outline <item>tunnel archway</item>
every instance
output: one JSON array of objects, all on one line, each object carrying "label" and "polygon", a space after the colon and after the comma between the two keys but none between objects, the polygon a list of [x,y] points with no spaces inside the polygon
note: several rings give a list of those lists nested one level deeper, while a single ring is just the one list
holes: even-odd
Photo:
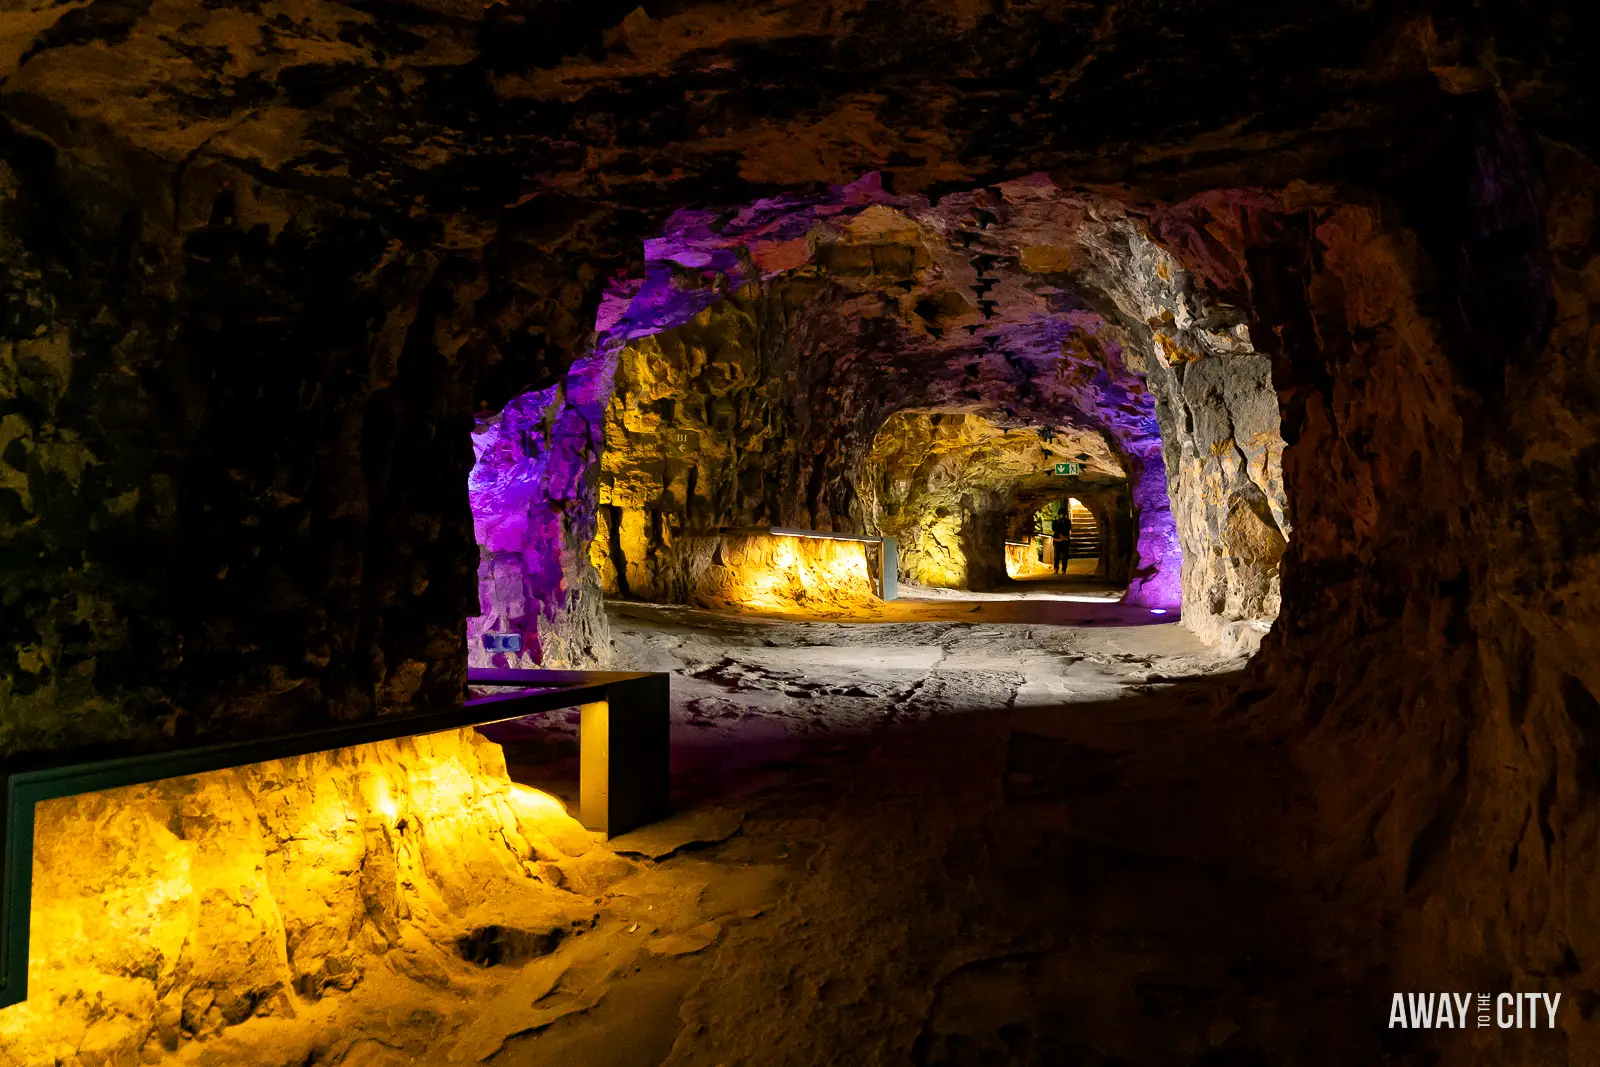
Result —
[{"label": "tunnel archway", "polygon": [[[975,476],[987,446],[953,441],[983,423],[1004,434],[1034,433],[1035,463],[1093,455],[1091,477],[1126,480],[1127,524],[1107,510],[1106,580],[1127,583],[1127,602],[1184,613],[1206,638],[1258,639],[1270,623],[1269,596],[1232,597],[1231,584],[1276,588],[1272,536],[1285,541],[1275,399],[1242,323],[1207,305],[1181,267],[1130,219],[1087,206],[1040,177],[930,202],[888,194],[872,176],[823,197],[801,198],[753,212],[680,212],[652,245],[644,279],[616,285],[601,312],[597,359],[614,390],[602,418],[587,409],[583,462],[601,464],[597,497],[572,509],[599,586],[612,595],[687,600],[714,553],[703,538],[716,530],[763,524],[898,537],[902,581],[988,590],[1006,583],[1006,511],[1025,486],[1020,468],[1006,478]],[[967,447],[968,482],[938,474],[896,480],[894,462],[916,468]],[[1246,526],[1239,513],[1266,524],[1265,547],[1245,557],[1227,546]],[[1232,391],[1183,393],[1212,364],[1227,368]],[[927,432],[906,433],[906,418],[931,419]],[[1236,425],[1250,431],[1243,447],[1230,435]],[[599,396],[580,383],[573,396]]]},{"label": "tunnel archway", "polygon": [[[1034,580],[1051,577],[1104,578],[1108,572],[1107,543],[1101,532],[1102,520],[1076,496],[1063,495],[1033,510],[1014,514],[1007,540],[1007,576],[1014,580]],[[1058,529],[1068,536],[1060,543],[1054,535]]]}]

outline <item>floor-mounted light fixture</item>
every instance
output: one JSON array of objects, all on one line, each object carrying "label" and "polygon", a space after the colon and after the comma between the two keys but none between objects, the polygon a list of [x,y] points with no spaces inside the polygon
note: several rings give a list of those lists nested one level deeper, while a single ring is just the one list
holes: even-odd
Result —
[{"label": "floor-mounted light fixture", "polygon": [[510,653],[521,652],[523,645],[521,633],[507,632],[487,632],[482,635],[483,648],[490,653]]}]

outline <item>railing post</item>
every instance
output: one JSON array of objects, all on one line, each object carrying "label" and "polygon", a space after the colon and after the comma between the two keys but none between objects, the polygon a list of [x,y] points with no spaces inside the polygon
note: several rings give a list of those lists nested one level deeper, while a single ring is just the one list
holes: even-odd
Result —
[{"label": "railing post", "polygon": [[579,819],[586,828],[613,836],[663,818],[669,809],[670,773],[670,689],[667,675],[651,675],[608,684],[605,700],[582,705],[579,731],[580,757]]},{"label": "railing post", "polygon": [[0,777],[0,932],[0,1009],[27,1000],[32,890],[34,823],[37,797],[31,783],[6,775]]}]

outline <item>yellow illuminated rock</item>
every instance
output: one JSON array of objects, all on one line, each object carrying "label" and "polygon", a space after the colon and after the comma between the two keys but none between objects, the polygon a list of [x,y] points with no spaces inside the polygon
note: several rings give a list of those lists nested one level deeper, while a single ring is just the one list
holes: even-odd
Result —
[{"label": "yellow illuminated rock", "polygon": [[[1003,528],[986,526],[986,520],[1005,519],[1017,497],[1025,491],[1051,488],[1056,483],[1049,472],[1055,462],[1080,462],[1087,475],[1109,481],[1124,478],[1123,466],[1100,433],[1068,427],[1053,427],[1048,443],[1037,428],[1008,428],[979,413],[902,412],[890,418],[878,433],[867,456],[861,479],[863,507],[872,528],[899,539],[901,579],[932,587],[967,588],[974,577],[970,556],[988,532],[1003,538]],[[1009,563],[1014,549],[1004,549]]]},{"label": "yellow illuminated rock", "polygon": [[1053,572],[1052,566],[1040,560],[1038,550],[1033,543],[1015,543],[1007,542],[1006,547],[1006,564],[1008,576],[1015,578],[1023,578],[1047,575]]},{"label": "yellow illuminated rock", "polygon": [[39,806],[36,824],[29,1000],[0,1012],[0,1065],[149,1063],[193,1040],[209,1040],[252,1019],[292,1020],[367,982],[420,981],[433,985],[469,984],[480,965],[461,951],[487,928],[557,933],[569,923],[570,895],[535,877],[538,862],[558,868],[589,849],[592,839],[553,798],[509,782],[500,748],[468,730],[361,747],[51,801]]},{"label": "yellow illuminated rock", "polygon": [[775,535],[719,537],[711,563],[699,576],[693,591],[695,602],[711,606],[739,607],[780,611],[798,609],[816,612],[870,608],[877,603],[867,546],[864,542]]}]

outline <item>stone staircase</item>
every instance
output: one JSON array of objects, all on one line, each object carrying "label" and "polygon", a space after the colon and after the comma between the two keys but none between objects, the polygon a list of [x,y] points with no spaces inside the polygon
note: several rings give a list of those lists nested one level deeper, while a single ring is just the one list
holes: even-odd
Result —
[{"label": "stone staircase", "polygon": [[1070,539],[1070,554],[1072,559],[1098,559],[1100,552],[1100,531],[1093,514],[1076,499],[1072,498],[1070,502],[1069,513],[1072,525]]}]

